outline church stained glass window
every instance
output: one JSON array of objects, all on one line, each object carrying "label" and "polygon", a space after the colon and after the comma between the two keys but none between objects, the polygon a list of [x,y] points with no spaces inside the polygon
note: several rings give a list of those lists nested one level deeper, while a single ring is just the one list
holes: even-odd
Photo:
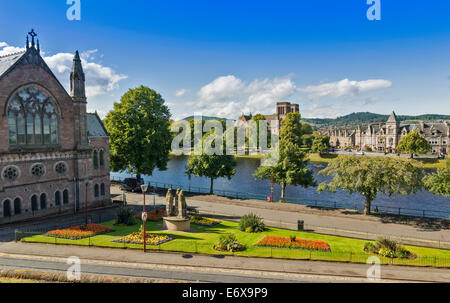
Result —
[{"label": "church stained glass window", "polygon": [[58,119],[54,104],[48,96],[35,87],[29,87],[21,90],[17,93],[13,95],[7,110],[8,116],[9,140],[10,145],[54,145],[58,144]]}]

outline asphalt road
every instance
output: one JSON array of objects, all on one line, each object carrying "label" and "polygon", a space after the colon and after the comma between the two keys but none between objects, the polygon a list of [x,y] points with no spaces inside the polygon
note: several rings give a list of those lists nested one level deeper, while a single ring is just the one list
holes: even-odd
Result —
[{"label": "asphalt road", "polygon": [[[222,270],[201,268],[188,270],[177,266],[165,266],[165,269],[157,268],[160,266],[143,266],[143,268],[129,267],[126,263],[110,265],[106,262],[98,261],[91,261],[86,264],[82,262],[81,267],[82,274],[90,274],[134,278],[148,278],[172,281],[229,283],[297,283],[301,282],[306,283],[314,282],[318,283],[361,282],[367,282],[367,279],[329,276],[297,274],[290,274],[271,272],[262,272],[241,270],[225,273]],[[54,261],[50,260],[35,260],[25,259],[0,257],[0,269],[21,269],[41,271],[62,272],[66,272],[69,266],[61,260]]]}]

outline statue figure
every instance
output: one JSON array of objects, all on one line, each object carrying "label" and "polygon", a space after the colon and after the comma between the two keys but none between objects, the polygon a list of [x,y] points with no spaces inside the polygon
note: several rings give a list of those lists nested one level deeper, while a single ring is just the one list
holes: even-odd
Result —
[{"label": "statue figure", "polygon": [[170,189],[168,189],[166,196],[166,216],[172,216],[173,212],[174,200],[174,198],[172,194],[172,190]]},{"label": "statue figure", "polygon": [[187,216],[187,206],[186,201],[184,195],[184,193],[181,189],[178,193],[178,205],[178,217],[181,218],[186,218]]}]

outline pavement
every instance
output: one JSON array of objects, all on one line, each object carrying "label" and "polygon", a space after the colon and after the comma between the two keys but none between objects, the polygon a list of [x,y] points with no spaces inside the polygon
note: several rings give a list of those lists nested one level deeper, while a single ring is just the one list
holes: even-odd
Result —
[{"label": "pavement", "polygon": [[[297,205],[285,203],[270,203],[261,201],[232,199],[221,197],[205,195],[200,196],[188,196],[186,200],[189,207],[196,208],[201,214],[211,214],[227,216],[229,220],[237,220],[244,215],[250,213],[255,213],[264,219],[268,226],[290,229],[297,229],[297,221],[302,219],[305,223],[305,229],[320,233],[373,240],[383,236],[398,240],[403,244],[437,248],[450,249],[450,231],[448,220],[435,219],[413,218],[406,221],[402,218],[396,220],[394,216],[365,216],[352,211],[338,210],[327,210],[313,209],[303,205]],[[143,202],[142,194],[126,193],[126,198],[128,205],[142,206]],[[153,196],[147,196],[147,205],[152,206],[153,204],[161,206],[166,204],[164,196],[156,195],[153,202]],[[111,193],[118,195],[118,199],[122,200],[122,192],[118,186],[111,186]]]}]

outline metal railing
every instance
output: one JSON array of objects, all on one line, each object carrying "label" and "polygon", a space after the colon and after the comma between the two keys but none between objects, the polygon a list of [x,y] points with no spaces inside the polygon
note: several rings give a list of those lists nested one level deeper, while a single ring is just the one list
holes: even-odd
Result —
[{"label": "metal railing", "polygon": [[[78,217],[62,221],[57,223],[47,224],[45,223],[32,225],[22,228],[14,230],[14,238],[16,242],[21,240],[22,238],[27,237],[33,235],[38,235],[47,233],[49,231],[57,229],[63,229],[75,226],[82,225],[86,223],[86,219],[82,217]],[[100,213],[102,214],[88,215],[88,223],[94,223],[98,224],[115,219],[116,215],[112,213]]]},{"label": "metal railing", "polygon": [[[374,204],[371,207],[371,211],[375,213],[390,214],[392,215],[407,216],[428,218],[443,219],[450,219],[450,213],[445,211],[430,210],[424,209],[418,209],[391,207]],[[284,200],[289,203],[309,206],[319,208],[344,209],[360,211],[364,211],[364,206],[353,203],[314,199],[314,200],[299,198],[288,197]],[[181,189],[186,192],[190,193],[205,194],[210,194],[210,188],[194,186],[161,182],[149,181],[148,185],[154,189]],[[268,195],[245,192],[241,192],[226,190],[214,189],[214,194],[216,195],[230,198],[241,199],[267,200]],[[126,178],[112,177],[111,180],[117,182],[123,181]]]}]

